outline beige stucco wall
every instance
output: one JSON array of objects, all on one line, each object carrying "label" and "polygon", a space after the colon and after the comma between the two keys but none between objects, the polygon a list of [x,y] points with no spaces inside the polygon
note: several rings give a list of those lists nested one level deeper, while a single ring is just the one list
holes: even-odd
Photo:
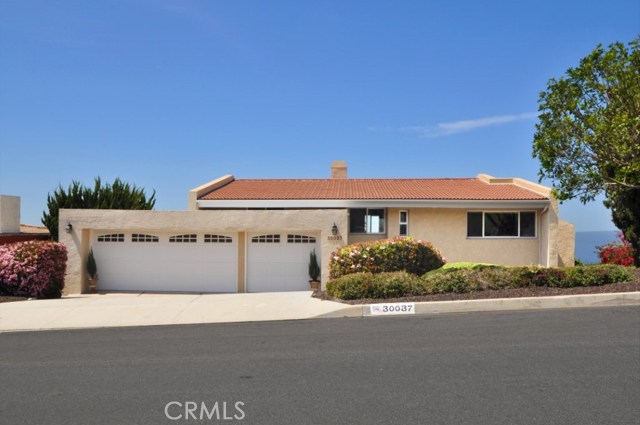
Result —
[{"label": "beige stucco wall", "polygon": [[20,196],[0,195],[0,234],[5,233],[20,233]]},{"label": "beige stucco wall", "polygon": [[[290,231],[313,232],[320,234],[322,286],[328,281],[328,270],[330,254],[338,247],[346,244],[346,236],[342,240],[332,237],[332,225],[337,224],[339,236],[347,234],[347,210],[342,209],[322,210],[219,210],[175,211],[141,211],[60,209],[60,217],[59,240],[67,246],[68,252],[67,274],[65,280],[65,295],[86,292],[87,284],[84,264],[88,253],[90,240],[90,230],[154,231],[189,232],[216,231],[221,233]],[[71,233],[66,233],[63,226],[70,222],[73,226]],[[246,250],[243,244],[239,244],[239,249]],[[244,279],[244,270],[238,277]]]},{"label": "beige stucco wall", "polygon": [[[540,264],[539,238],[467,238],[467,209],[409,209],[409,236],[433,243],[441,252],[448,262],[468,261],[510,265],[517,265]],[[388,234],[390,238],[398,236],[399,228],[398,221],[399,209],[389,209]]]},{"label": "beige stucco wall", "polygon": [[543,210],[542,215],[542,227],[541,227],[543,239],[540,249],[541,255],[541,264],[550,267],[558,266],[558,236],[559,208],[558,201],[552,198],[549,208]]},{"label": "beige stucco wall", "polygon": [[559,220],[558,227],[558,266],[565,267],[570,267],[575,265],[575,230],[574,225],[564,220]]},{"label": "beige stucco wall", "polygon": [[[467,209],[432,208],[387,208],[386,235],[362,235],[350,234],[348,242],[352,243],[399,236],[399,212],[406,209],[409,213],[409,236],[433,243],[442,253],[449,262],[466,261],[513,265],[539,264],[545,266],[569,266],[574,264],[573,254],[575,235],[572,224],[558,219],[558,202],[553,198],[548,208],[531,209],[537,213],[536,238],[467,238]],[[521,209],[498,208],[494,211],[520,211]],[[481,211],[493,211],[484,207]]]},{"label": "beige stucco wall", "polygon": [[348,235],[348,243],[351,244],[355,243],[366,242],[383,239],[387,239],[387,234],[362,234],[352,233]]}]

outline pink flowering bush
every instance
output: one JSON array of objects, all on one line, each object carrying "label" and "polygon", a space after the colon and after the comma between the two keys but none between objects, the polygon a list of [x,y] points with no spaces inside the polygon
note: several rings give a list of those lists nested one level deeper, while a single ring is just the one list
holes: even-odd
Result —
[{"label": "pink flowering bush", "polygon": [[4,295],[21,296],[40,298],[57,298],[61,297],[66,269],[67,255],[66,247],[62,244],[49,241],[27,241],[0,246],[0,294]]},{"label": "pink flowering bush", "polygon": [[618,232],[617,235],[619,241],[610,243],[602,246],[597,246],[597,253],[601,264],[615,264],[625,266],[632,266],[634,263],[634,259],[635,251],[630,242],[626,240],[622,232]]},{"label": "pink flowering bush", "polygon": [[421,275],[429,271],[442,267],[446,262],[438,250],[430,243],[408,237],[359,243],[340,248],[332,253],[330,261],[330,277],[334,279],[348,274],[359,273],[376,273],[402,271],[416,275]]}]

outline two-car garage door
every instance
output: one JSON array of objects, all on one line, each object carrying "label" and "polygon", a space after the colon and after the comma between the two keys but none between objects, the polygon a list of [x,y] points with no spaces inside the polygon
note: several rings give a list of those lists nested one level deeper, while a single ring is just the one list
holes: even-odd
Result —
[{"label": "two-car garage door", "polygon": [[[238,292],[238,234],[202,233],[170,234],[162,233],[94,232],[92,239],[92,246],[98,267],[99,281],[98,286],[99,290],[190,292]],[[248,233],[246,240],[246,288],[248,292],[272,292],[308,290],[308,265],[310,251],[315,249],[319,259],[320,254],[315,236],[301,234],[279,233]]]},{"label": "two-car garage door", "polygon": [[237,240],[235,235],[190,233],[185,234],[101,233],[96,235],[92,245],[98,268],[98,284],[100,290],[130,290],[186,292],[237,292]]}]

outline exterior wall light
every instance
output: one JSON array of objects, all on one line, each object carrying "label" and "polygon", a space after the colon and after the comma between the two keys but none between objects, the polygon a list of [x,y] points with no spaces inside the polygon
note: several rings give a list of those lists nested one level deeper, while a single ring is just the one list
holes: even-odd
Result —
[{"label": "exterior wall light", "polygon": [[67,223],[67,224],[64,229],[65,229],[66,233],[71,233],[71,232],[73,228],[72,224],[71,223]]},{"label": "exterior wall light", "polygon": [[332,235],[336,236],[338,233],[338,228],[336,224],[335,225],[335,221],[334,223],[331,230],[332,234]]}]

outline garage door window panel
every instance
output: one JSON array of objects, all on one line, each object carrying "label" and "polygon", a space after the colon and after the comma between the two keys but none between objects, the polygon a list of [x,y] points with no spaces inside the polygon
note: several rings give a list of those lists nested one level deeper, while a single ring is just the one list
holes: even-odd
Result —
[{"label": "garage door window panel", "polygon": [[251,242],[254,243],[280,243],[280,235],[278,234],[268,234],[270,235],[265,235],[255,236],[251,238]]},{"label": "garage door window panel", "polygon": [[117,234],[106,234],[100,235],[97,237],[97,241],[100,242],[124,242],[124,235],[123,233],[119,233]]},{"label": "garage door window panel", "polygon": [[169,240],[170,243],[196,243],[197,241],[197,235],[195,234],[185,234],[183,235],[175,235],[170,237]]},{"label": "garage door window panel", "polygon": [[316,242],[316,238],[311,236],[302,235],[288,234],[287,237],[287,243],[306,244],[311,243],[315,244]]},{"label": "garage door window panel", "polygon": [[159,237],[157,236],[145,234],[139,234],[136,233],[132,234],[132,242],[136,243],[155,243],[159,242]]},{"label": "garage door window panel", "polygon": [[204,242],[207,243],[232,243],[233,241],[232,237],[222,235],[210,234],[205,234],[204,237]]}]

